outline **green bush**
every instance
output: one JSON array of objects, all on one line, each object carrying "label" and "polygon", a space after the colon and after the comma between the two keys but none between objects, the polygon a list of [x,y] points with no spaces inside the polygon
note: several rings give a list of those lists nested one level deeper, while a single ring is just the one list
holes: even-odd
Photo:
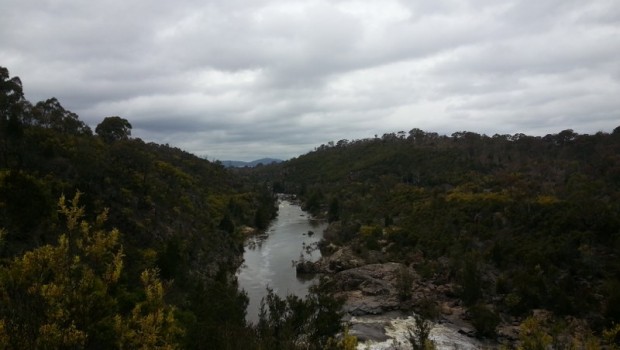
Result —
[{"label": "green bush", "polygon": [[485,337],[494,337],[496,334],[496,329],[500,321],[500,317],[497,313],[486,306],[481,304],[479,304],[472,307],[468,310],[470,314],[472,323],[476,330],[478,336]]}]

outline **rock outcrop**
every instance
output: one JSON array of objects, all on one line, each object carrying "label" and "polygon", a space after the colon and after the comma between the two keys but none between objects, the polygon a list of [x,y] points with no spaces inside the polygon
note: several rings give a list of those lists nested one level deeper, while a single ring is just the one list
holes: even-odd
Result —
[{"label": "rock outcrop", "polygon": [[356,316],[372,314],[380,314],[388,311],[400,309],[403,305],[400,299],[398,284],[400,275],[404,269],[409,269],[405,265],[397,263],[385,263],[383,264],[371,264],[344,270],[335,274],[334,278],[340,296],[345,297],[345,303],[344,308],[347,313]]},{"label": "rock outcrop", "polygon": [[333,253],[327,256],[323,256],[319,261],[313,263],[308,261],[299,263],[297,268],[298,272],[309,273],[335,273],[346,270],[363,266],[367,263],[364,260],[360,258],[348,247],[344,247],[337,250]]}]

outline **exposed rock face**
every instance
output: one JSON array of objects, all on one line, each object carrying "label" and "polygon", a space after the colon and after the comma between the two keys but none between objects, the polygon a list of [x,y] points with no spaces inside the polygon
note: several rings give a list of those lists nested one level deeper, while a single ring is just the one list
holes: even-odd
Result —
[{"label": "exposed rock face", "polygon": [[355,254],[350,247],[344,247],[338,248],[331,254],[326,256],[325,255],[315,262],[307,261],[299,261],[296,265],[296,270],[298,274],[303,274],[326,273],[333,274],[342,271],[357,268],[366,265],[366,261]]},{"label": "exposed rock face", "polygon": [[[358,256],[350,246],[338,246],[332,243],[322,248],[329,252],[316,262],[302,262],[297,265],[298,273],[329,273],[336,286],[335,295],[344,298],[345,302],[343,308],[348,317],[357,320],[363,319],[365,321],[353,322],[350,331],[362,341],[369,340],[380,342],[390,338],[386,332],[386,327],[395,318],[415,312],[430,312],[442,326],[436,326],[440,329],[449,329],[454,330],[449,337],[442,333],[441,339],[453,337],[473,338],[476,334],[465,306],[463,306],[458,296],[459,287],[444,273],[436,273],[429,277],[423,278],[419,276],[413,267],[425,261],[421,252],[413,252],[412,266],[391,262],[383,262],[388,258],[379,251],[366,251],[363,258]],[[514,342],[518,337],[518,323],[498,328],[499,337],[508,342]],[[439,271],[447,271],[450,261],[445,258],[440,258],[435,262],[444,268]],[[385,322],[366,322],[367,318],[384,320]],[[490,342],[494,347],[498,342]],[[473,344],[472,349],[478,347]]]},{"label": "exposed rock face", "polygon": [[[339,247],[334,246],[335,250],[331,255],[324,256],[318,261],[313,263],[307,261],[298,263],[297,268],[298,273],[325,273],[332,274],[337,286],[338,294],[345,298],[345,311],[353,316],[370,315],[375,315],[395,310],[408,310],[419,307],[430,300],[434,301],[439,307],[441,302],[454,301],[456,287],[450,283],[441,284],[433,280],[422,280],[414,269],[403,264],[391,262],[383,263],[370,263],[381,259],[374,258],[370,256],[365,260],[355,254],[349,246]],[[437,310],[447,318],[457,318],[461,316],[461,309],[453,305],[444,304]],[[409,274],[409,281],[405,282],[403,278],[403,272]],[[403,302],[401,295],[405,297]],[[403,283],[409,284],[407,287]]]},{"label": "exposed rock face", "polygon": [[347,313],[355,316],[371,314],[380,314],[387,311],[400,309],[402,305],[399,296],[397,286],[399,275],[403,269],[408,269],[403,264],[395,263],[386,263],[384,264],[374,264],[366,265],[342,271],[335,274],[334,279],[340,295],[346,298],[344,308]]},{"label": "exposed rock face", "polygon": [[296,264],[296,272],[298,275],[301,274],[314,274],[320,272],[317,268],[317,266],[314,262],[308,261],[298,261]]},{"label": "exposed rock face", "polygon": [[333,273],[359,267],[365,265],[365,261],[357,256],[349,247],[344,247],[327,256],[325,256],[315,263],[314,264],[314,272]]},{"label": "exposed rock face", "polygon": [[389,321],[384,322],[370,323],[354,323],[349,330],[350,334],[356,336],[359,342],[364,342],[369,340],[374,341],[379,341],[379,342],[388,340],[389,338],[386,334],[385,328],[389,325]]}]

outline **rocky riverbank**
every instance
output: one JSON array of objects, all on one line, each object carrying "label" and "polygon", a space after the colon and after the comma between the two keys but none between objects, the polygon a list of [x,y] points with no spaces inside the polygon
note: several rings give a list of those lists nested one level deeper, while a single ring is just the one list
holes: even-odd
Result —
[{"label": "rocky riverbank", "polygon": [[[451,283],[442,283],[437,279],[424,279],[410,266],[394,262],[381,262],[379,256],[373,256],[368,259],[361,258],[348,246],[338,247],[330,246],[331,254],[323,256],[318,262],[303,262],[298,265],[298,273],[322,273],[330,275],[336,283],[337,295],[345,299],[344,310],[351,325],[351,333],[367,345],[381,343],[372,349],[390,349],[388,345],[406,336],[406,328],[413,325],[411,314],[421,312],[430,316],[435,322],[431,336],[441,348],[474,348],[487,347],[492,348],[500,344],[494,341],[482,342],[475,338],[476,332],[470,321],[466,309],[456,295],[456,286]],[[518,336],[517,328],[510,325],[503,325],[499,330],[499,336],[506,342],[514,342]],[[401,332],[393,330],[401,328]]]}]

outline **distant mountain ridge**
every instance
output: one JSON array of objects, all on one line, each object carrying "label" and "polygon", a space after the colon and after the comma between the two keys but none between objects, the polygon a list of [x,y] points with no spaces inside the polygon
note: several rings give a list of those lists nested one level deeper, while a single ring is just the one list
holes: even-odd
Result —
[{"label": "distant mountain ridge", "polygon": [[262,158],[257,160],[246,162],[247,161],[225,160],[220,162],[226,167],[254,167],[260,164],[266,165],[274,163],[279,163],[283,161],[281,159],[269,158]]}]

